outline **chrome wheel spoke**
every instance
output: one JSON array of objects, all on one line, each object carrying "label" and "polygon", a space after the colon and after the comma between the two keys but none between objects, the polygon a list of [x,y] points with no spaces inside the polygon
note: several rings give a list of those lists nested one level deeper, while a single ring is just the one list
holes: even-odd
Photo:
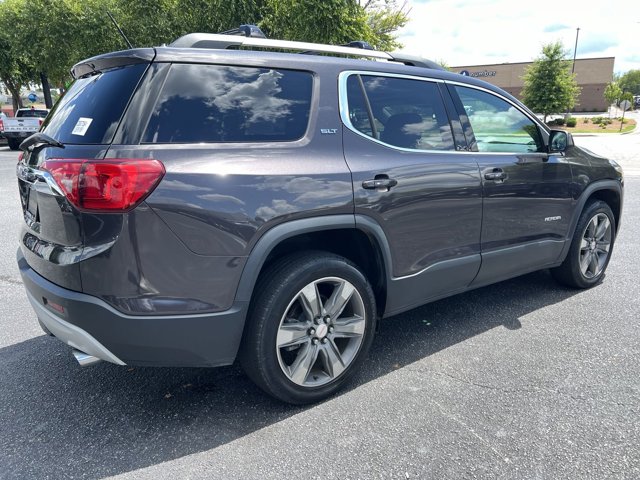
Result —
[{"label": "chrome wheel spoke", "polygon": [[331,378],[335,378],[345,370],[346,366],[341,354],[338,348],[332,340],[329,340],[326,344],[323,350],[323,364],[325,371]]},{"label": "chrome wheel spoke", "polygon": [[300,302],[309,320],[312,321],[321,315],[322,311],[322,301],[317,287],[317,283],[314,282],[303,288],[299,295]]},{"label": "chrome wheel spoke", "polygon": [[595,236],[596,226],[597,220],[597,216],[592,218],[587,227],[586,230],[585,236],[592,238]]},{"label": "chrome wheel spoke", "polygon": [[598,256],[595,254],[591,254],[589,265],[589,270],[591,274],[591,276],[595,276],[598,271],[598,267],[599,263],[598,260]]},{"label": "chrome wheel spoke", "polygon": [[310,343],[308,345],[302,348],[292,365],[289,367],[290,377],[295,383],[302,384],[306,381],[317,359],[318,353],[318,346]]},{"label": "chrome wheel spoke", "polygon": [[597,259],[597,268],[596,273],[599,273],[602,268],[603,268],[607,258],[608,254],[608,252],[603,252],[596,250],[595,254],[594,255]]},{"label": "chrome wheel spoke", "polygon": [[580,268],[583,274],[583,275],[587,276],[587,273],[590,262],[592,256],[590,252],[586,252],[580,259]]},{"label": "chrome wheel spoke", "polygon": [[610,224],[610,223],[606,215],[598,225],[594,236],[596,240],[602,240],[607,232],[608,229]]},{"label": "chrome wheel spoke", "polygon": [[365,326],[365,322],[364,318],[355,315],[354,317],[344,318],[334,321],[333,326],[334,327],[333,334],[336,337],[359,337],[364,335]]},{"label": "chrome wheel spoke", "polygon": [[301,322],[297,322],[293,323],[283,323],[280,327],[277,334],[277,344],[278,348],[281,348],[293,346],[301,344],[309,340],[308,328],[309,330],[309,325]]},{"label": "chrome wheel spoke", "polygon": [[344,281],[335,287],[331,296],[325,305],[326,314],[333,318],[338,318],[342,313],[354,293],[355,289],[350,283]]}]

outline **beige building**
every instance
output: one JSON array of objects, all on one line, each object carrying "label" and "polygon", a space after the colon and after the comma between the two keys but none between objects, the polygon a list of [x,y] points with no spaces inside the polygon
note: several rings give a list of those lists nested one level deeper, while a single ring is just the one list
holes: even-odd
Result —
[{"label": "beige building", "polygon": [[[614,57],[605,57],[601,58],[575,59],[575,71],[577,83],[581,88],[579,99],[573,111],[580,112],[586,111],[593,112],[602,112],[607,110],[608,105],[603,95],[604,89],[613,78]],[[479,78],[500,87],[521,100],[520,94],[523,87],[523,77],[526,70],[532,63],[526,62],[522,63],[508,63],[493,65],[483,65],[451,67],[451,71]]]}]

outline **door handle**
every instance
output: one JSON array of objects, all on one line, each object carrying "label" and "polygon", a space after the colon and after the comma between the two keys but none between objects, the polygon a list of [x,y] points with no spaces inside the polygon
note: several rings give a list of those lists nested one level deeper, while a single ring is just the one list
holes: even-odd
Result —
[{"label": "door handle", "polygon": [[365,189],[369,189],[384,192],[389,191],[393,187],[397,185],[397,180],[386,177],[379,176],[381,177],[370,180],[364,180],[362,183],[362,187]]},{"label": "door handle", "polygon": [[499,168],[495,168],[491,170],[493,171],[487,172],[484,175],[484,179],[492,181],[499,182],[499,183],[503,181],[507,178],[507,174],[501,169]]}]

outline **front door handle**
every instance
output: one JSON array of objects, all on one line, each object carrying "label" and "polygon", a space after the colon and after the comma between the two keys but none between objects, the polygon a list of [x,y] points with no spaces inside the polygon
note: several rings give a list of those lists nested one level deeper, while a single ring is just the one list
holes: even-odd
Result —
[{"label": "front door handle", "polygon": [[369,189],[376,190],[382,192],[388,191],[393,187],[397,185],[397,180],[384,176],[383,178],[381,175],[379,179],[378,176],[374,179],[370,180],[364,180],[362,183],[362,187],[365,189]]},{"label": "front door handle", "polygon": [[494,181],[498,183],[502,182],[507,178],[507,174],[502,169],[498,168],[494,168],[490,171],[484,174],[484,178],[487,180]]}]

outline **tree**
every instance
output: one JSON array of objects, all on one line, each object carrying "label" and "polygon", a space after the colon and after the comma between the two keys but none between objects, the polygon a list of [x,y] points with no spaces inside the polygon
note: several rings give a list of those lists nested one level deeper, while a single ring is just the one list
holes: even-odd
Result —
[{"label": "tree", "polygon": [[399,0],[287,0],[149,0],[0,0],[0,77],[16,100],[20,102],[19,92],[26,85],[42,81],[45,92],[49,81],[55,86],[65,88],[71,80],[70,70],[75,63],[95,55],[128,48],[106,13],[111,12],[134,47],[149,47],[171,42],[181,35],[194,32],[218,32],[234,28],[245,23],[259,23],[272,37],[339,44],[354,40],[366,40],[376,48],[390,50],[399,46],[394,32],[408,21],[408,11],[405,4],[398,4]]},{"label": "tree", "polygon": [[326,0],[322,2],[315,0],[265,0],[264,18],[260,25],[268,35],[274,38],[333,44],[343,44],[356,40],[368,41],[374,48],[382,50],[391,50],[400,46],[396,39],[394,32],[409,21],[405,5],[399,7],[395,0],[371,0],[362,4],[356,0]]},{"label": "tree", "polygon": [[611,115],[611,109],[610,111],[611,104],[618,101],[622,95],[623,92],[618,83],[614,81],[615,82],[611,82],[606,86],[603,94],[606,101],[608,102],[609,116]]},{"label": "tree", "polygon": [[618,83],[621,89],[624,91],[630,92],[633,95],[640,95],[640,70],[631,70],[621,75],[618,79]]},{"label": "tree", "polygon": [[358,0],[359,5],[362,7],[367,15],[367,21],[376,40],[374,42],[379,50],[391,51],[403,46],[397,41],[395,33],[398,29],[406,25],[409,19],[409,10],[405,1],[401,5],[395,0]]},{"label": "tree", "polygon": [[20,94],[23,88],[36,78],[36,72],[32,61],[20,42],[18,35],[20,22],[23,13],[23,0],[7,0],[0,3],[0,78],[13,98],[13,110],[24,107]]},{"label": "tree", "polygon": [[580,91],[574,76],[570,71],[571,62],[566,60],[567,54],[559,41],[543,46],[542,54],[527,70],[524,76],[524,87],[522,93],[523,102],[534,111],[543,114],[545,123],[548,115],[567,111],[575,105]]}]

